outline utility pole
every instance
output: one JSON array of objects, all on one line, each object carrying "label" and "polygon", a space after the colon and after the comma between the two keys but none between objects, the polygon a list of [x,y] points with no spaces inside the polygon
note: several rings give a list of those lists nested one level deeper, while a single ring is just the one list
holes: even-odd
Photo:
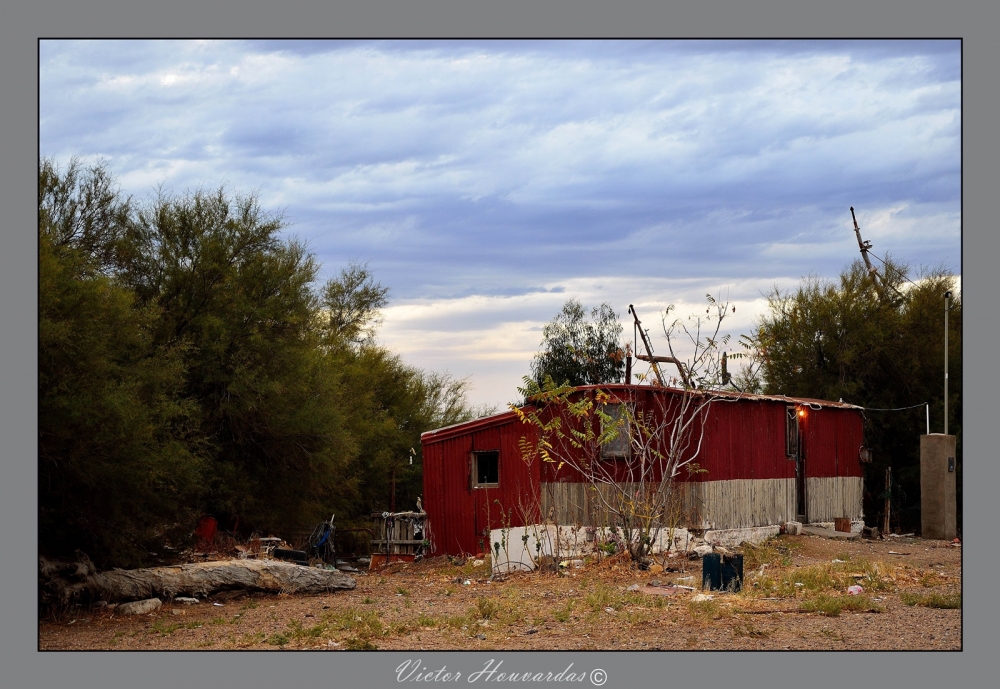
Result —
[{"label": "utility pole", "polygon": [[871,263],[867,252],[872,248],[871,242],[862,239],[859,227],[855,217],[854,208],[850,206],[854,228],[862,257],[869,273],[872,277],[880,294],[884,299],[884,286],[876,268]]},{"label": "utility pole", "polygon": [[945,304],[944,333],[944,435],[948,435],[948,333],[948,315],[950,308],[950,302],[952,295],[951,291],[947,291],[944,296]]}]

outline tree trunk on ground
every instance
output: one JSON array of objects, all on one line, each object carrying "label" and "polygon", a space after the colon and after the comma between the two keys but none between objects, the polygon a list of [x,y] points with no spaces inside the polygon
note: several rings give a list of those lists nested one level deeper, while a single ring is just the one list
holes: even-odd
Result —
[{"label": "tree trunk on ground", "polygon": [[42,604],[64,604],[84,596],[94,600],[113,602],[148,599],[155,597],[168,599],[180,596],[206,597],[215,592],[227,590],[242,590],[250,592],[322,593],[338,589],[354,589],[356,584],[352,578],[339,571],[307,567],[273,560],[233,560],[197,563],[132,570],[115,570],[99,573],[87,555],[77,551],[78,560],[72,563],[52,562],[43,557],[38,558]]}]

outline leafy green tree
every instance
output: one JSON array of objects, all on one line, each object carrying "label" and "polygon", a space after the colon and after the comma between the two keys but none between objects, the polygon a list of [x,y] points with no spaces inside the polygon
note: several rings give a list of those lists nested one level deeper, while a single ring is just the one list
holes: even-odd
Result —
[{"label": "leafy green tree", "polygon": [[109,173],[101,166],[82,171],[75,162],[62,174],[50,163],[42,161],[39,180],[39,439],[39,537],[44,552],[59,553],[82,547],[100,564],[134,565],[143,563],[148,550],[161,544],[164,537],[178,537],[197,514],[205,455],[196,406],[184,394],[183,348],[158,345],[151,335],[159,314],[155,306],[139,306],[132,292],[113,277],[120,242],[126,233],[129,208],[115,190]]},{"label": "leafy green tree", "polygon": [[286,235],[283,219],[264,210],[255,195],[197,191],[177,197],[162,193],[140,206],[121,194],[105,166],[84,169],[74,162],[63,171],[44,159],[39,167],[39,458],[41,542],[46,554],[60,555],[82,547],[100,567],[140,565],[168,539],[176,545],[190,535],[197,516],[207,511],[227,526],[239,520],[240,529],[280,532],[311,526],[335,513],[343,524],[388,507],[394,479],[398,504],[411,506],[421,489],[419,454],[411,466],[408,457],[423,431],[473,417],[464,397],[466,382],[413,368],[374,340],[388,293],[363,265],[352,264],[317,291],[318,264],[302,243]]},{"label": "leafy green tree", "polygon": [[[910,281],[908,267],[888,259],[884,271],[887,287],[881,294],[861,261],[854,261],[834,283],[809,277],[794,292],[772,292],[769,296],[769,312],[758,325],[757,342],[762,358],[763,384],[766,392],[845,401],[872,409],[866,413],[866,440],[873,447],[875,460],[866,471],[867,513],[871,518],[882,508],[886,467],[892,467],[897,486],[891,497],[906,529],[919,528],[919,436],[926,431],[925,408],[919,405],[929,402],[931,430],[940,433],[943,425],[944,331],[944,293],[951,290],[955,296],[949,320],[949,432],[956,434],[961,448],[961,340],[962,302],[953,276],[943,269],[927,271]],[[896,409],[900,411],[873,411],[877,409]]]},{"label": "leafy green tree", "polygon": [[375,334],[381,322],[379,312],[388,302],[389,289],[377,283],[366,265],[352,263],[343,269],[338,277],[327,282],[323,290],[323,306],[327,310],[328,318],[327,328],[331,336],[344,342],[355,345],[369,345],[373,343]]},{"label": "leafy green tree", "polygon": [[543,329],[543,339],[540,348],[531,365],[531,376],[540,386],[548,375],[556,382],[574,386],[621,382],[624,374],[624,353],[620,344],[620,340],[623,329],[614,310],[606,303],[592,309],[588,321],[586,310],[577,299],[569,299],[560,312]]},{"label": "leafy green tree", "polygon": [[141,298],[161,311],[154,334],[159,345],[181,345],[185,354],[186,394],[200,404],[200,426],[213,445],[206,509],[221,517],[241,517],[247,526],[265,529],[306,525],[348,504],[354,481],[345,473],[353,446],[344,420],[350,413],[340,387],[338,364],[321,349],[322,334],[317,326],[318,300],[311,289],[319,266],[300,242],[282,235],[283,220],[264,211],[254,195],[229,195],[222,190],[212,193],[198,192],[178,198],[161,195],[136,216],[138,252],[150,270],[133,281]]}]

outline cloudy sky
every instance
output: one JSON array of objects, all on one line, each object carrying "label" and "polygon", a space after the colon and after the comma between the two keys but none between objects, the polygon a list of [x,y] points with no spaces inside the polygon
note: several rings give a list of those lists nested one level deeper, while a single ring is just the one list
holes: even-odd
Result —
[{"label": "cloudy sky", "polygon": [[234,191],[258,190],[265,207],[284,213],[289,232],[307,241],[329,278],[350,261],[366,262],[392,295],[379,338],[413,364],[470,378],[472,402],[502,405],[511,400],[540,342],[541,329],[571,296],[591,307],[607,301],[621,314],[629,340],[633,331],[626,311],[632,302],[655,337],[660,312],[670,303],[683,315],[700,309],[707,292],[729,298],[738,308],[727,323],[732,334],[748,331],[772,286],[793,287],[803,275],[834,276],[858,254],[849,206],[879,257],[887,253],[912,265],[961,270],[961,57],[959,41],[479,41],[301,41],[42,41],[40,47],[40,154],[64,162],[73,157],[107,160],[124,190],[142,198],[161,185],[174,192],[225,185]]}]

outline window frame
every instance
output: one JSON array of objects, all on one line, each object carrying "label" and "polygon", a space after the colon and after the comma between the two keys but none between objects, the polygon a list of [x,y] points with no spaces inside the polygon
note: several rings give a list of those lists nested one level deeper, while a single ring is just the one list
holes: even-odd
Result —
[{"label": "window frame", "polygon": [[[631,447],[629,441],[629,426],[627,420],[622,430],[623,434],[614,441],[614,445],[622,444],[624,448],[617,448],[612,449],[612,444],[602,445],[600,448],[600,456],[601,460],[610,461],[621,459],[628,459],[631,455]],[[616,421],[621,418],[624,406],[622,402],[609,402],[600,406],[602,412]],[[609,412],[609,408],[615,408],[614,414]],[[603,434],[603,427],[601,431]]]},{"label": "window frame", "polygon": [[[470,489],[496,488],[499,487],[500,469],[500,450],[478,450],[470,452]],[[479,460],[489,456],[495,457],[496,465],[496,482],[480,482]]]}]

